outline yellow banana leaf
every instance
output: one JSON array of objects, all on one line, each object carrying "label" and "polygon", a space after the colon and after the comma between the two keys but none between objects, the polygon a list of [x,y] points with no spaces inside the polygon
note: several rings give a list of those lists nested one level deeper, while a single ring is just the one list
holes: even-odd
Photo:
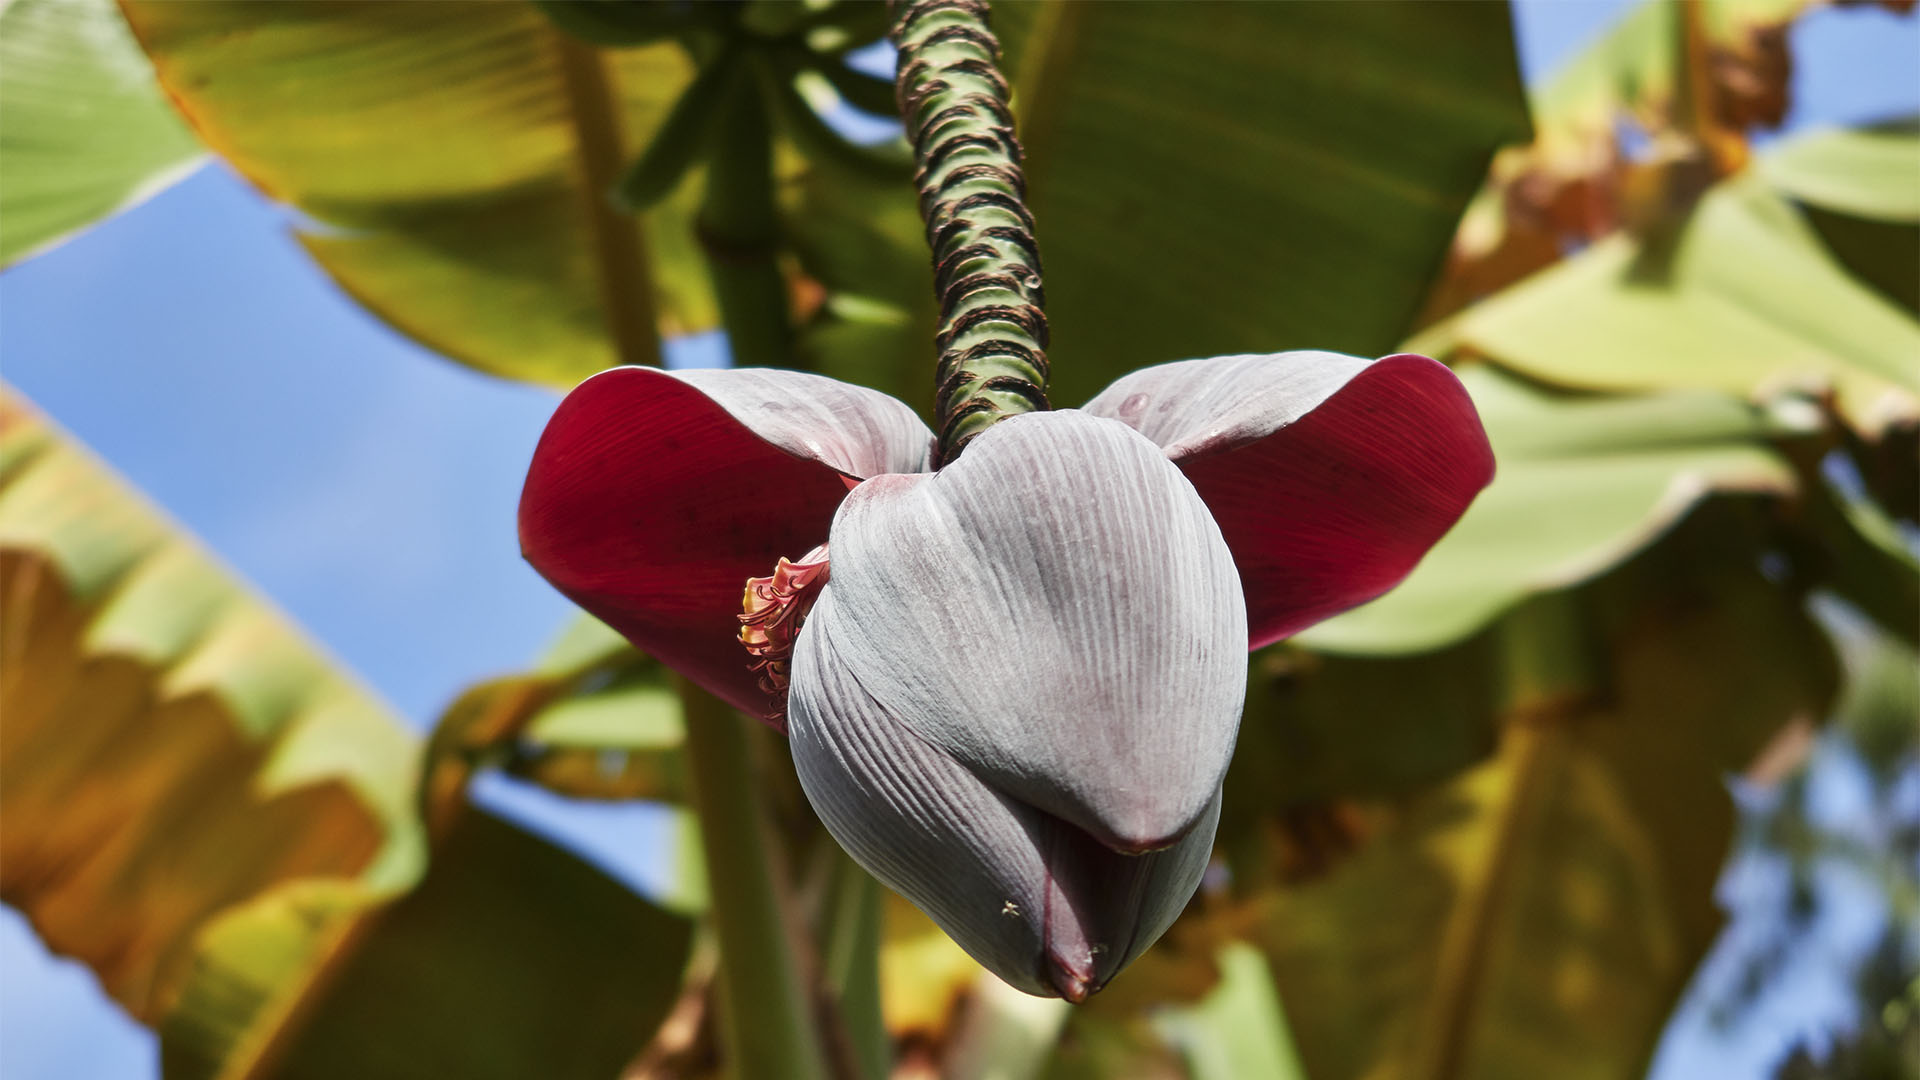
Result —
[{"label": "yellow banana leaf", "polygon": [[0,797],[0,896],[24,912],[51,949],[87,962],[111,994],[137,1018],[152,1023],[172,1004],[190,964],[194,937],[219,912],[285,883],[310,877],[397,886],[418,872],[423,846],[410,803],[419,745],[382,705],[154,511],[12,395],[0,396],[0,670]]}]

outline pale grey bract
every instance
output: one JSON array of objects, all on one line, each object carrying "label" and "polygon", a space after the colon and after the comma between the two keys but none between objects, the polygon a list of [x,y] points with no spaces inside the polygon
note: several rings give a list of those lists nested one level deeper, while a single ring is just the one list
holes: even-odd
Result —
[{"label": "pale grey bract", "polygon": [[1207,861],[1245,692],[1246,617],[1237,570],[1218,528],[1191,484],[1149,440],[1119,422],[1064,410],[1009,418],[979,436],[960,459],[937,474],[880,476],[857,486],[840,507],[830,533],[831,577],[798,638],[789,711],[793,754],[806,794],[837,841],[876,877],[914,901],[985,966],[1019,989],[1082,1000],[1158,938],[1194,892]]}]

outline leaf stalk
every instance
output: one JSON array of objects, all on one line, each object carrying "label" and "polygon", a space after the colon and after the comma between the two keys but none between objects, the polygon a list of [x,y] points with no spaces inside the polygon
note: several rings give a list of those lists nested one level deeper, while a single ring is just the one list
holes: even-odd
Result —
[{"label": "leaf stalk", "polygon": [[757,779],[753,774],[743,719],[724,703],[682,678],[675,678],[685,712],[686,752],[691,774],[692,802],[699,819],[709,887],[711,916],[720,945],[720,1020],[731,1074],[741,1080],[828,1080],[830,1075],[805,982],[790,943],[799,937],[790,932],[780,899],[783,885],[773,866],[773,850]]},{"label": "leaf stalk", "polygon": [[576,135],[578,162],[602,312],[619,364],[661,366],[654,295],[638,218],[621,214],[610,197],[624,167],[624,155],[614,100],[599,51],[569,35],[555,31],[553,35]]}]

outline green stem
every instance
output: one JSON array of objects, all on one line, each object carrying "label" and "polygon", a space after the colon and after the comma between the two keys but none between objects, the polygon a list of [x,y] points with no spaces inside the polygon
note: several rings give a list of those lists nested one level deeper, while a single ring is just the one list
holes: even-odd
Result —
[{"label": "green stem", "polygon": [[878,963],[882,915],[882,893],[878,882],[835,845],[833,878],[823,916],[821,955],[824,981],[836,997],[858,1073],[869,1080],[880,1080],[888,1075],[889,1040],[881,1010]]},{"label": "green stem", "polygon": [[611,193],[625,166],[615,103],[599,51],[567,34],[553,32],[576,135],[577,158],[602,310],[618,364],[661,366],[652,287],[638,216],[623,216],[611,202]]},{"label": "green stem", "polygon": [[730,1073],[740,1080],[828,1080],[829,1073],[805,981],[790,945],[793,939],[779,898],[784,884],[772,864],[772,845],[760,798],[760,785],[752,770],[743,718],[706,692],[679,677],[676,681],[685,712],[685,749],[691,773],[692,802],[700,821],[712,920],[720,943],[720,1018]]},{"label": "green stem", "polygon": [[776,261],[781,237],[774,196],[771,124],[762,62],[751,54],[737,58],[717,114],[706,177],[706,196],[698,216],[698,231],[736,366],[793,367],[793,347],[786,282]]},{"label": "green stem", "polygon": [[1505,698],[1500,712],[1527,722],[1551,723],[1592,702],[1604,690],[1605,662],[1600,643],[1595,640],[1579,593],[1560,592],[1534,596],[1511,611],[1497,626],[1497,640],[1505,686]]},{"label": "green stem", "polygon": [[1674,48],[1672,128],[1698,142],[1703,142],[1713,121],[1707,44],[1703,11],[1699,0],[1677,0],[1672,6]]},{"label": "green stem", "polygon": [[939,353],[936,396],[941,463],[952,460],[973,437],[1004,416],[1050,408],[1046,393],[1048,331],[1033,220],[1024,203],[1024,178],[1006,81],[998,70],[999,46],[987,26],[986,0],[897,0],[891,38],[900,52],[896,88],[903,120],[915,155],[921,206],[932,254],[941,321],[935,344]]}]

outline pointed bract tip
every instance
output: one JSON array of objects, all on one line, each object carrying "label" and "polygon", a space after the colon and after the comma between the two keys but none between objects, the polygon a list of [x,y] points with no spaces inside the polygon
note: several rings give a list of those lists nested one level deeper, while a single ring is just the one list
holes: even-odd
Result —
[{"label": "pointed bract tip", "polygon": [[1057,952],[1050,951],[1046,960],[1048,980],[1062,998],[1073,1004],[1082,1004],[1097,988],[1092,981],[1093,973],[1087,965],[1072,963]]}]

